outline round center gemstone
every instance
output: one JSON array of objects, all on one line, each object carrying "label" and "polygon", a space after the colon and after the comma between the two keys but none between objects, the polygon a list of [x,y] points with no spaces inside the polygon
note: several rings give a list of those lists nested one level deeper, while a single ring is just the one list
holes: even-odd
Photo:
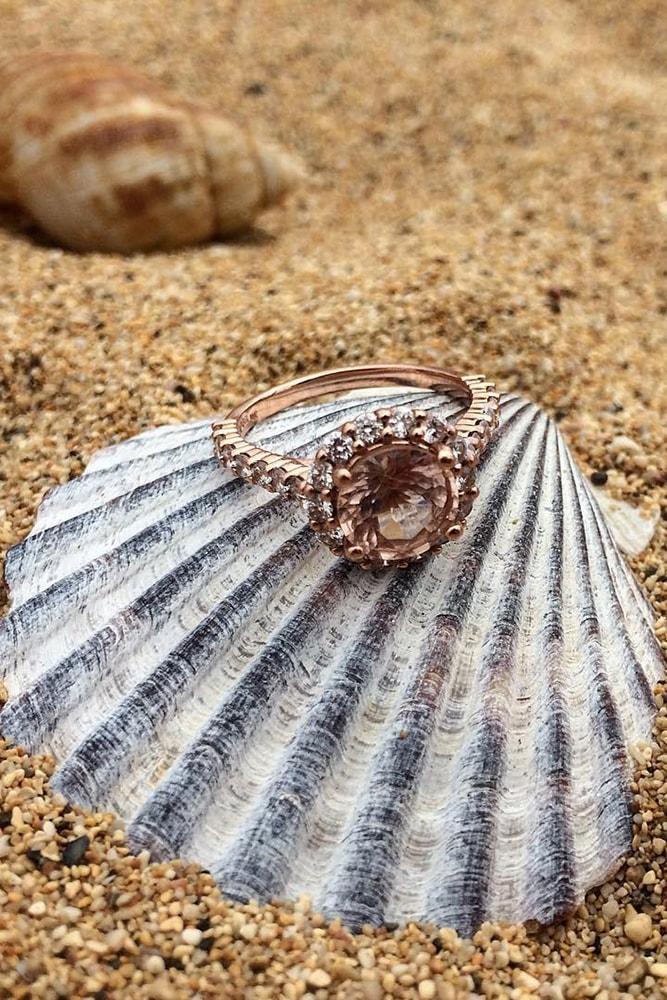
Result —
[{"label": "round center gemstone", "polygon": [[394,561],[425,551],[436,541],[443,521],[454,507],[453,482],[430,450],[410,443],[394,443],[382,446],[355,459],[348,467],[352,478],[338,487],[337,512],[340,526],[349,544],[360,547],[366,556],[385,561]]}]

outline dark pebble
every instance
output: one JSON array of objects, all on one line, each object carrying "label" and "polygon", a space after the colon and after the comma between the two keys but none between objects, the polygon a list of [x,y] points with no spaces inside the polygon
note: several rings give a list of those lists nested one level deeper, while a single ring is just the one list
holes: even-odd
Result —
[{"label": "dark pebble", "polygon": [[649,971],[649,966],[646,960],[642,956],[638,956],[633,959],[622,969],[617,971],[615,977],[618,983],[621,987],[625,987],[639,983],[643,981]]},{"label": "dark pebble", "polygon": [[590,478],[592,483],[597,486],[603,486],[607,483],[608,477],[607,472],[602,470],[597,470],[592,473]]},{"label": "dark pebble", "polygon": [[9,825],[11,821],[11,813],[6,811],[0,811],[0,828],[3,828]]},{"label": "dark pebble", "polygon": [[45,859],[42,855],[40,851],[35,849],[30,849],[26,851],[26,856],[36,867],[40,868],[44,863]]},{"label": "dark pebble", "polygon": [[85,835],[67,843],[62,850],[62,863],[67,866],[71,866],[79,864],[90,844],[89,838]]},{"label": "dark pebble", "polygon": [[196,401],[196,395],[191,389],[186,386],[181,384],[177,384],[174,388],[174,391],[181,396],[182,400],[187,403],[191,403]]},{"label": "dark pebble", "polygon": [[249,96],[261,96],[266,93],[267,89],[265,84],[261,82],[257,81],[246,86],[244,93]]}]

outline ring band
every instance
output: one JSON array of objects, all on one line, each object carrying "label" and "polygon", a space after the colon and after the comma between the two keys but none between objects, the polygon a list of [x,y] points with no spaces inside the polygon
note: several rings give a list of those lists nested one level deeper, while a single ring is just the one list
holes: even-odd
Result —
[{"label": "ring band", "polygon": [[[225,419],[212,425],[215,452],[222,465],[252,483],[302,502],[311,526],[332,551],[366,568],[406,565],[440,549],[443,543],[460,537],[477,494],[474,472],[499,420],[499,394],[482,375],[460,375],[435,368],[404,365],[373,365],[333,370],[303,377],[273,388],[233,408]],[[417,408],[409,409],[377,408],[343,424],[334,439],[309,460],[273,453],[247,440],[246,434],[259,422],[297,404],[331,393],[392,386],[421,388],[462,400],[467,409],[454,423]]]}]

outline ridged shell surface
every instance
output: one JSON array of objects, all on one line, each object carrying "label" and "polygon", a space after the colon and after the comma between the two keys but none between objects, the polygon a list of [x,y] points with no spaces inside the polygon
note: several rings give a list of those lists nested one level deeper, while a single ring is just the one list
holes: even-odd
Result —
[{"label": "ridged shell surface", "polygon": [[[116,810],[128,823],[131,844],[160,858],[183,856],[203,863],[232,898],[293,898],[307,892],[317,908],[350,924],[431,921],[470,933],[483,919],[552,921],[612,871],[631,839],[630,745],[651,735],[652,689],[663,670],[650,611],[556,425],[535,406],[517,397],[503,397],[501,423],[478,473],[480,495],[462,539],[410,569],[370,573],[334,558],[303,523],[299,509],[223,472],[214,460],[209,420],[154,430],[97,454],[82,477],[50,492],[40,510],[34,531],[8,555],[7,574],[14,603],[0,630],[0,661],[11,698],[0,714],[0,733],[34,750],[49,749],[59,761],[54,784],[73,802]],[[308,454],[348,418],[378,404],[377,399],[350,397],[282,415],[263,426],[261,438],[274,449]],[[436,406],[433,397],[408,392],[381,399],[385,403]]]}]

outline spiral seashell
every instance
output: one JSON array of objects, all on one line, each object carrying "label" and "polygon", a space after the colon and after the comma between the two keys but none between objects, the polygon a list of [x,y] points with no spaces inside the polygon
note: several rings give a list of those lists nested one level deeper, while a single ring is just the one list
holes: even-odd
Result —
[{"label": "spiral seashell", "polygon": [[258,142],[241,127],[212,111],[167,93],[155,82],[130,69],[91,54],[33,51],[0,61],[0,199],[20,205],[56,242],[75,249],[127,252],[177,247],[235,233],[248,226],[263,209],[281,201],[302,175],[297,162],[274,147]]},{"label": "spiral seashell", "polygon": [[[315,907],[350,924],[431,921],[469,932],[485,919],[550,921],[571,909],[592,885],[602,882],[632,841],[631,747],[651,736],[653,687],[664,670],[650,611],[555,423],[520,397],[504,396],[499,427],[478,471],[480,495],[463,538],[436,557],[403,570],[368,573],[331,555],[288,503],[221,471],[213,455],[210,420],[153,430],[97,454],[82,477],[56,489],[45,498],[32,533],[9,553],[6,570],[14,606],[0,627],[0,672],[11,697],[0,714],[0,733],[34,750],[49,749],[59,760],[54,785],[73,802],[116,810],[128,823],[131,844],[161,858],[185,855],[210,868],[224,892],[235,899],[312,896]],[[259,429],[274,450],[309,454],[346,420],[380,403],[356,396],[282,414]],[[458,405],[407,391],[382,401],[438,408],[451,420]]]}]

